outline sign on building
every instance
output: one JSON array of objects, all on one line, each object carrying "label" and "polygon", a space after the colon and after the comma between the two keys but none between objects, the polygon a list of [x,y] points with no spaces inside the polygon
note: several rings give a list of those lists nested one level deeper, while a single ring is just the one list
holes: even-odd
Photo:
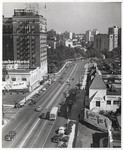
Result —
[{"label": "sign on building", "polygon": [[109,118],[106,117],[97,113],[93,112],[88,109],[85,108],[84,111],[84,121],[85,121],[95,126],[101,130],[106,131],[104,132],[109,132],[107,131],[111,129],[111,127],[112,123]]}]

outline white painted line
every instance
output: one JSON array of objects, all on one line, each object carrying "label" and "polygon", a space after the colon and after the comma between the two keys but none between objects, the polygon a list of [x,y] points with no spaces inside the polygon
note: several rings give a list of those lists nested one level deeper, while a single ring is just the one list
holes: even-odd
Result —
[{"label": "white painted line", "polygon": [[9,121],[10,121],[23,109],[21,109],[18,111],[17,112]]},{"label": "white painted line", "polygon": [[23,146],[27,139],[29,137],[33,130],[36,126],[40,120],[39,118],[34,125],[31,130],[26,137],[19,147],[20,148]]},{"label": "white painted line", "polygon": [[[20,125],[23,120],[17,125],[18,126],[14,129],[12,130],[15,131],[19,125]],[[5,141],[2,142],[2,143],[3,144]]]},{"label": "white painted line", "polygon": [[34,145],[39,136],[47,122],[48,121],[46,121],[43,126],[42,128],[38,134],[34,142],[31,147],[32,149]]},{"label": "white painted line", "polygon": [[24,119],[22,120],[21,121],[16,127],[14,130],[16,130],[21,123]]},{"label": "white painted line", "polygon": [[49,133],[46,138],[41,148],[43,148],[47,140],[52,129],[54,125],[56,120],[55,120],[49,132]]},{"label": "white painted line", "polygon": [[[18,137],[28,125],[30,123],[31,119],[30,119],[26,125],[25,127],[24,125],[24,127],[18,135],[17,133],[16,140]],[[11,145],[8,147],[10,148],[14,142],[14,140]]]},{"label": "white painted line", "polygon": [[10,108],[5,111],[2,112],[6,113],[11,109],[13,108]]}]

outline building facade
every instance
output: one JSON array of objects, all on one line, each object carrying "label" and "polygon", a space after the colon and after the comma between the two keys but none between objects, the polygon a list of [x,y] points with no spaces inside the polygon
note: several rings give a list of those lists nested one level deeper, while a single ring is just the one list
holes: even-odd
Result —
[{"label": "building facade", "polygon": [[100,33],[99,32],[97,29],[92,29],[94,30],[90,30],[86,31],[86,42],[88,43],[89,42],[93,42],[94,40],[94,36]]},{"label": "building facade", "polygon": [[118,48],[118,28],[119,27],[116,26],[108,28],[109,40],[109,51],[112,51],[114,48]]},{"label": "building facade", "polygon": [[28,11],[24,9],[16,9],[14,10],[13,21],[13,34],[14,52],[14,60],[17,60],[24,61],[22,60],[29,61],[30,65],[30,68],[35,68],[39,67],[41,68],[45,66],[47,71],[47,68],[47,28],[47,23],[45,18],[43,18],[43,16],[33,13],[35,12]]},{"label": "building facade", "polygon": [[38,86],[40,85],[40,69],[38,68],[34,69],[28,69],[24,70],[26,69],[10,70],[8,72],[9,77],[7,81],[7,82],[9,86],[8,85],[9,89],[10,90],[14,90],[12,89],[16,90],[18,89],[23,90],[25,87],[25,89],[27,88],[30,92]]},{"label": "building facade", "polygon": [[4,61],[7,60],[13,60],[14,58],[13,43],[13,34],[12,36],[13,32],[13,19],[11,18],[5,18],[3,15],[3,54],[2,52],[3,57],[2,55]]},{"label": "building facade", "polygon": [[106,50],[109,51],[109,38],[108,34],[98,34],[94,36],[94,49],[96,49],[100,51]]}]

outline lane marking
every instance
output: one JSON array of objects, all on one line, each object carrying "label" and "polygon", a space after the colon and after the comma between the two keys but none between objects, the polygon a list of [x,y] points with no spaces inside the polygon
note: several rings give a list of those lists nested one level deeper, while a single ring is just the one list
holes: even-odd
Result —
[{"label": "lane marking", "polygon": [[42,147],[40,148],[43,148],[49,136],[49,134],[50,134],[52,129],[54,125],[56,120],[55,120],[51,128],[50,129],[50,130],[46,138]]},{"label": "lane marking", "polygon": [[[14,132],[19,125],[20,125],[23,120],[17,125],[17,126],[14,130],[13,128]],[[5,141],[3,141],[2,143],[3,145]]]},{"label": "lane marking", "polygon": [[43,129],[47,122],[48,121],[46,121],[43,126],[39,133],[38,134],[31,147],[32,149],[33,147],[36,142],[36,141],[38,138]]},{"label": "lane marking", "polygon": [[[25,124],[24,128],[22,128],[21,132],[17,135],[15,140],[17,140],[18,137],[28,125],[30,123],[31,119],[30,119],[26,125]],[[15,141],[13,141],[11,145],[8,147],[10,148]]]},{"label": "lane marking", "polygon": [[35,128],[39,121],[39,119],[38,119],[32,128],[30,132],[29,132],[24,140],[19,147],[20,148],[23,146],[27,139],[29,137],[33,130]]}]

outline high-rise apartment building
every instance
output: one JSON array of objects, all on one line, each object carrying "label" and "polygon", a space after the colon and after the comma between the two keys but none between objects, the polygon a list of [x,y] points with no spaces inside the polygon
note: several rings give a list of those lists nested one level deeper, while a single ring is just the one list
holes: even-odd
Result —
[{"label": "high-rise apartment building", "polygon": [[112,51],[113,49],[118,47],[118,28],[119,27],[116,26],[108,28],[109,40],[109,51]]},{"label": "high-rise apartment building", "polygon": [[94,36],[100,33],[99,32],[97,29],[92,29],[94,30],[90,30],[86,31],[86,42],[93,42],[94,40]]},{"label": "high-rise apartment building", "polygon": [[24,60],[29,61],[30,67],[31,68],[36,68],[38,67],[45,68],[47,73],[47,24],[46,19],[42,16],[31,11],[23,9],[16,9],[14,10],[13,21],[13,34],[14,52],[14,60],[18,60],[22,61]]},{"label": "high-rise apartment building", "polygon": [[4,61],[9,60],[13,60],[14,58],[13,43],[13,35],[12,37],[13,31],[13,22],[12,18],[7,18],[3,16],[3,52],[2,50],[3,54],[2,52],[3,57],[2,55]]},{"label": "high-rise apartment building", "polygon": [[103,51],[104,50],[109,51],[109,38],[108,34],[98,34],[94,36],[94,46],[93,46],[96,50]]}]

